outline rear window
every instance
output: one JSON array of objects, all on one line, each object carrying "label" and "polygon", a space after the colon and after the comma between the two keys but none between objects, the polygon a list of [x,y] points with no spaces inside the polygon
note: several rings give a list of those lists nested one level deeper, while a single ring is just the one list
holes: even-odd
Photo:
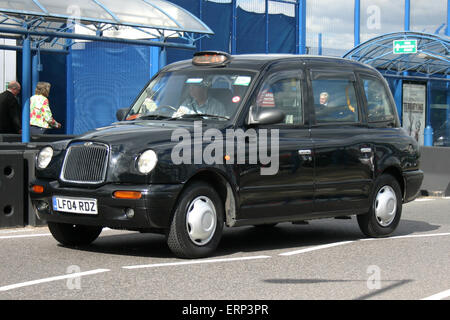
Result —
[{"label": "rear window", "polygon": [[392,104],[390,102],[388,93],[385,87],[382,82],[378,79],[373,77],[363,76],[362,77],[363,86],[367,102],[368,122],[371,123],[377,122],[392,121],[394,118],[394,113]]}]

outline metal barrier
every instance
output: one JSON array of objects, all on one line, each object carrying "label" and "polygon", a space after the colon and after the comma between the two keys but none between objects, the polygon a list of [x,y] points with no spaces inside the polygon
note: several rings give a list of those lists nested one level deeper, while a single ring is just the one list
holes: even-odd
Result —
[{"label": "metal barrier", "polygon": [[24,205],[25,201],[24,186],[25,179],[24,172],[24,168],[23,151],[19,150],[0,150],[0,227],[12,227],[23,226],[25,225],[24,216]]},{"label": "metal barrier", "polygon": [[41,226],[47,224],[41,220],[37,217],[32,205],[30,195],[28,191],[30,182],[35,179],[35,164],[38,151],[37,149],[33,150],[25,150],[23,154],[25,175],[24,193],[25,195],[26,207],[24,210],[24,217],[26,225],[35,226]]},{"label": "metal barrier", "polygon": [[421,147],[421,168],[424,172],[424,178],[421,189],[423,195],[440,196],[450,196],[450,148],[446,147]]},{"label": "metal barrier", "polygon": [[10,143],[14,142],[16,143],[21,142],[21,135],[19,134],[0,134],[0,142],[6,142]]},{"label": "metal barrier", "polygon": [[9,134],[0,134],[0,228],[4,228],[31,225],[29,226],[40,226],[46,224],[37,217],[32,206],[29,193],[29,183],[35,178],[35,162],[39,147],[55,141],[74,138],[75,136],[68,135],[39,135],[31,137],[31,142],[26,144],[21,142],[21,135]]},{"label": "metal barrier", "polygon": [[[73,135],[64,135],[48,134],[44,134],[42,135],[34,135],[30,137],[30,142],[33,143],[45,143],[67,139],[71,139],[77,136]],[[0,142],[9,143],[20,143],[23,145],[27,145],[21,143],[22,138],[20,134],[0,134]]]}]

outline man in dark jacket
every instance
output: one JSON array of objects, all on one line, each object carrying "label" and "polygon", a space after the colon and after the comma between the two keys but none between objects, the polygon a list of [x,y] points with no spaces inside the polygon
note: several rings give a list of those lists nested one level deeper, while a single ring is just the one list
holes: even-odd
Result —
[{"label": "man in dark jacket", "polygon": [[7,90],[0,94],[0,133],[18,134],[21,130],[21,112],[17,97],[20,92],[21,88],[20,84],[15,81],[10,82]]}]

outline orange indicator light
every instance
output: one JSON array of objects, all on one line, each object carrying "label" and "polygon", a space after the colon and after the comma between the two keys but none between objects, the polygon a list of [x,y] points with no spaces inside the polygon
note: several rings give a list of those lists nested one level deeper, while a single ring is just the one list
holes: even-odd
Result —
[{"label": "orange indicator light", "polygon": [[36,193],[40,194],[44,192],[44,187],[39,185],[34,185],[32,186],[32,190],[35,194]]},{"label": "orange indicator light", "polygon": [[142,194],[141,192],[133,191],[115,191],[113,194],[114,198],[121,199],[140,199],[142,198]]}]

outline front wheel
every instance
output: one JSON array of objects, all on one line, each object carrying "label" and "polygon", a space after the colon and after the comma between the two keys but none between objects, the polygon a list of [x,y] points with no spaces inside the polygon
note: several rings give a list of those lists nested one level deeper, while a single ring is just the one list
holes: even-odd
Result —
[{"label": "front wheel", "polygon": [[168,246],[175,255],[181,258],[198,258],[207,256],[213,253],[217,247],[221,238],[224,222],[224,213],[223,202],[220,197],[212,187],[207,184],[199,182],[195,182],[186,188],[181,195],[179,203],[175,211],[173,218],[167,237]]},{"label": "front wheel", "polygon": [[371,199],[371,206],[369,211],[367,214],[359,215],[357,217],[358,224],[361,230],[366,236],[373,237],[384,237],[388,236],[394,232],[398,225],[400,220],[402,209],[402,196],[400,186],[396,178],[388,174],[383,174],[376,180],[373,193]]},{"label": "front wheel", "polygon": [[48,222],[48,227],[51,233],[55,239],[63,245],[68,246],[85,246],[90,244],[97,239],[100,234],[102,230],[102,227],[89,226],[68,224],[60,223]]}]

